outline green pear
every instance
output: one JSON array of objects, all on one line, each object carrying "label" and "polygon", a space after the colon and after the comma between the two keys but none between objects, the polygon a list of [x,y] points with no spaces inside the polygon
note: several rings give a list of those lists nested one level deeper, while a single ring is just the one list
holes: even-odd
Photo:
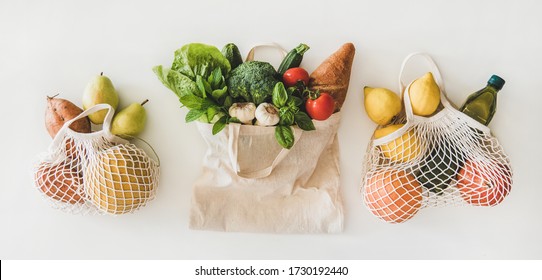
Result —
[{"label": "green pear", "polygon": [[[106,76],[104,76],[102,71],[102,73],[91,80],[87,85],[84,92],[83,97],[83,109],[87,109],[97,104],[107,103],[113,107],[113,109],[117,109],[119,98],[117,93],[110,79]],[[101,110],[88,116],[92,123],[97,124],[102,124],[104,120],[108,110]]]},{"label": "green pear", "polygon": [[149,100],[146,100],[140,104],[138,103],[132,103],[127,107],[118,112],[115,116],[112,121],[111,128],[111,133],[120,136],[136,136],[143,131],[146,121],[146,111],[143,106]]}]

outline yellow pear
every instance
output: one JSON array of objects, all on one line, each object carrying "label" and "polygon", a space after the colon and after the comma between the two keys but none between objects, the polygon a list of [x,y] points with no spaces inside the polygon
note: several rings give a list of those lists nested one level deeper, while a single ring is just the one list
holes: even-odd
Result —
[{"label": "yellow pear", "polygon": [[[110,105],[116,110],[119,102],[119,98],[117,93],[110,79],[106,76],[104,76],[103,72],[101,74],[93,78],[87,85],[84,92],[83,97],[83,109],[87,109],[97,104],[106,103]],[[102,124],[104,120],[108,110],[101,110],[88,116],[91,122],[95,124]]]},{"label": "yellow pear", "polygon": [[[384,156],[388,158],[393,161],[400,162],[407,162],[412,160],[418,156],[421,152],[420,146],[417,138],[415,134],[413,129],[411,129],[402,135],[391,141],[385,144],[379,146]],[[394,132],[404,126],[404,124],[398,124],[394,125],[390,125],[383,128],[377,129],[374,133],[375,139],[381,138]]]},{"label": "yellow pear", "polygon": [[119,111],[114,117],[112,121],[111,128],[111,133],[120,136],[136,136],[143,131],[145,126],[146,120],[146,112],[143,106],[149,101],[145,99],[145,101],[141,103],[133,103],[127,107]]},{"label": "yellow pear", "polygon": [[438,107],[440,103],[440,91],[439,87],[435,81],[433,76],[430,71],[423,76],[414,81],[410,86],[409,90],[409,94],[412,108],[414,114],[421,116],[427,116],[431,115],[435,112]]},{"label": "yellow pear", "polygon": [[113,214],[121,214],[131,212],[146,204],[151,199],[154,197],[154,193],[157,183],[157,166],[140,150],[131,145],[119,145],[108,149],[98,154],[96,160],[90,162],[84,175],[85,192],[89,194],[92,203],[101,210]]},{"label": "yellow pear", "polygon": [[370,119],[376,123],[380,125],[386,125],[390,123],[394,116],[400,113],[402,107],[400,98],[397,94],[390,90],[385,88],[373,88],[365,86],[364,89],[364,103],[365,109]]}]

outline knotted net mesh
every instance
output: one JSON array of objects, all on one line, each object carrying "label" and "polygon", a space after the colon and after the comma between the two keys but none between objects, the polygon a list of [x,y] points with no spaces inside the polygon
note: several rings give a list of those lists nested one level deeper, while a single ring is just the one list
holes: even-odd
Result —
[{"label": "knotted net mesh", "polygon": [[58,135],[63,138],[54,142],[49,151],[39,156],[33,170],[35,187],[52,203],[53,207],[75,214],[121,214],[133,212],[141,207],[154,198],[159,176],[159,166],[157,162],[149,157],[143,150],[126,141],[122,143],[114,142],[102,135],[82,135],[69,130],[63,135]]},{"label": "knotted net mesh", "polygon": [[415,116],[408,120],[404,115],[385,128],[378,128],[375,134],[389,133],[379,138],[373,137],[368,147],[363,169],[362,188],[365,204],[374,215],[387,222],[400,223],[411,219],[421,208],[456,205],[494,206],[503,201],[510,191],[512,183],[512,171],[509,160],[499,142],[490,132],[488,128],[477,123],[466,115],[449,106],[440,106],[440,111],[431,117]]}]

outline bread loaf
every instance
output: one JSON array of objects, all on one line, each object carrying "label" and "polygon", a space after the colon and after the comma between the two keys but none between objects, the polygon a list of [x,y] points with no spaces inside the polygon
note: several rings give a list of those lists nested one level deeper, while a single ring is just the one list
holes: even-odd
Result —
[{"label": "bread loaf", "polygon": [[352,65],[355,53],[355,46],[351,43],[346,43],[317,67],[310,75],[309,85],[309,89],[328,93],[335,99],[335,112],[340,110],[345,100],[348,90]]}]

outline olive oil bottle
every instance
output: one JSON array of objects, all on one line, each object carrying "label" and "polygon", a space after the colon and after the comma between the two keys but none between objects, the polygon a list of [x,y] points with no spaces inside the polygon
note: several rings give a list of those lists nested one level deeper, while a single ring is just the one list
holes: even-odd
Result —
[{"label": "olive oil bottle", "polygon": [[487,126],[491,121],[496,111],[497,99],[497,94],[499,90],[501,90],[505,83],[505,81],[500,77],[496,75],[492,75],[489,80],[486,87],[470,95],[459,110],[482,124]]},{"label": "olive oil bottle", "polygon": [[[431,153],[426,159],[424,163],[416,174],[417,180],[426,188],[430,191],[439,195],[443,193],[464,163],[464,154],[453,146],[454,139],[441,139],[440,145],[433,147]],[[505,81],[497,75],[492,75],[486,87],[470,95],[460,109],[465,114],[486,126],[490,123],[496,110],[497,92],[502,89]]]}]

